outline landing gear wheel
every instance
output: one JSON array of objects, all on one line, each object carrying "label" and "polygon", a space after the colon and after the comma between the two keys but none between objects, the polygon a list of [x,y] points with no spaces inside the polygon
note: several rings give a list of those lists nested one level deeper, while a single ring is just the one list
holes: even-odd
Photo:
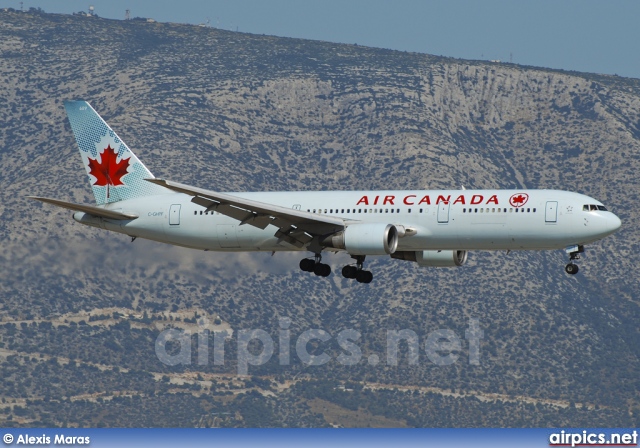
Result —
[{"label": "landing gear wheel", "polygon": [[313,271],[315,275],[324,277],[328,277],[331,273],[331,268],[329,265],[321,263],[316,263],[314,268]]},{"label": "landing gear wheel", "polygon": [[570,263],[566,265],[565,270],[567,274],[574,275],[578,273],[579,269],[579,268],[576,264]]},{"label": "landing gear wheel", "polygon": [[565,272],[570,275],[574,275],[578,273],[579,268],[575,263],[574,265],[574,260],[580,260],[580,254],[584,252],[584,245],[575,245],[566,248],[565,250],[569,255],[570,260],[569,261],[565,268]]},{"label": "landing gear wheel", "polygon": [[314,260],[307,258],[304,259],[299,262],[299,266],[302,271],[309,272],[313,272],[316,264]]},{"label": "landing gear wheel", "polygon": [[363,283],[367,284],[371,282],[373,279],[373,275],[370,271],[360,270],[359,270],[356,275],[356,279],[359,283]]},{"label": "landing gear wheel", "polygon": [[344,266],[342,270],[342,274],[344,278],[351,279],[356,279],[357,282],[362,283],[370,283],[373,278],[373,274],[369,271],[364,270],[363,268],[365,257],[364,255],[352,255],[352,258],[356,260],[356,266],[350,265]]},{"label": "landing gear wheel", "polygon": [[355,266],[349,265],[343,267],[342,272],[343,277],[349,279],[355,279],[358,272],[358,270]]}]

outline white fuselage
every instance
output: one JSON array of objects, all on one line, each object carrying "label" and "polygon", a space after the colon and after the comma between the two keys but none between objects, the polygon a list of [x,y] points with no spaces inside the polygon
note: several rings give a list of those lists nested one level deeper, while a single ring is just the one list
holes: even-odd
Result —
[{"label": "white fuselage", "polygon": [[[343,218],[348,223],[382,223],[400,226],[408,231],[399,241],[397,251],[439,250],[537,250],[558,249],[591,243],[615,232],[620,226],[620,220],[597,200],[581,194],[555,190],[482,190],[410,191],[343,191],[230,193],[236,196],[279,206]],[[78,222],[137,237],[198,249],[216,251],[298,251],[307,249],[295,247],[278,239],[275,235],[277,229],[271,225],[261,229],[213,211],[206,212],[203,206],[193,203],[190,196],[178,193],[146,197],[109,204],[108,209],[138,215],[137,219],[120,221],[97,217],[78,212],[73,216]]]}]

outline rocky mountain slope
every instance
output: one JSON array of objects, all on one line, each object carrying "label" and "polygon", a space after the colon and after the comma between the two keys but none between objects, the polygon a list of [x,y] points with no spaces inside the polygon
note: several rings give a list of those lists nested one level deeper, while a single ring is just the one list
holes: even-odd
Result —
[{"label": "rocky mountain slope", "polygon": [[[0,10],[0,338],[2,425],[288,426],[349,425],[446,426],[637,426],[640,418],[639,275],[634,267],[639,238],[640,80],[440,57],[337,44],[236,33],[202,27]],[[377,276],[370,286],[353,283],[336,274],[324,280],[298,271],[299,255],[201,253],[80,227],[67,212],[26,200],[29,193],[89,204],[93,199],[62,104],[65,99],[87,99],[157,176],[220,191],[454,188],[558,188],[595,196],[622,218],[623,228],[614,236],[588,247],[577,277],[564,274],[564,253],[472,253],[468,265],[458,269],[421,269],[409,263],[379,257],[368,264]],[[278,365],[277,352],[268,364],[250,369],[251,377],[236,377],[237,343],[233,338],[226,344],[225,365],[197,364],[197,319],[205,316],[234,331],[263,328],[277,342],[282,318],[289,318],[292,341],[308,329],[325,329],[333,338],[312,348],[333,358],[324,366],[307,366],[293,355],[290,365]],[[170,367],[158,361],[153,344],[164,327],[193,325],[193,364]],[[436,329],[452,329],[462,340],[457,363],[437,367],[426,358],[423,343]],[[404,345],[398,366],[385,363],[387,330],[413,329],[422,343],[419,364],[410,365]],[[351,366],[341,366],[335,336],[347,328],[360,332],[361,361]],[[468,363],[469,347],[463,336],[473,318],[484,332],[479,366]],[[336,272],[348,259],[344,255],[325,256]]]}]

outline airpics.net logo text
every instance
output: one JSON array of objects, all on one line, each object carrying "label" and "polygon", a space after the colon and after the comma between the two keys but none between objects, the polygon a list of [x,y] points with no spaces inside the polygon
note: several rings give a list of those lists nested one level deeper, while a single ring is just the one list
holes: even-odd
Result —
[{"label": "airpics.net logo text", "polygon": [[559,432],[550,434],[549,439],[549,446],[555,447],[558,446],[566,447],[589,446],[623,446],[634,447],[638,445],[638,432],[634,430],[630,432],[622,433],[614,433],[596,432],[584,430],[580,432],[567,431],[563,430]]},{"label": "airpics.net logo text", "polygon": [[[213,364],[222,367],[225,363],[225,344],[235,340],[237,368],[238,375],[248,375],[250,366],[261,366],[271,361],[276,352],[276,344],[271,334],[262,329],[244,329],[233,332],[225,331],[213,331],[213,328],[205,318],[198,320],[197,331],[178,329],[173,328],[162,331],[155,340],[155,354],[162,363],[169,366],[184,365],[192,365],[193,359],[192,340],[195,332],[197,344],[195,355],[197,365],[208,365],[210,361],[210,343],[213,343]],[[461,339],[455,331],[448,329],[437,329],[427,334],[422,342],[416,332],[410,329],[387,329],[385,353],[383,359],[377,354],[369,354],[366,358],[366,362],[373,367],[383,362],[388,366],[397,366],[403,350],[407,354],[401,359],[409,365],[417,365],[424,354],[429,362],[438,366],[448,366],[461,360],[464,345],[467,350],[469,364],[480,365],[480,342],[484,334],[477,319],[470,319]],[[344,366],[353,366],[363,361],[363,354],[359,343],[363,335],[355,329],[344,329],[334,334],[322,329],[310,329],[295,335],[290,330],[291,320],[287,318],[279,319],[277,359],[280,365],[290,365],[292,361],[292,346],[299,361],[308,366],[322,366],[334,360]],[[337,344],[338,352],[332,356],[316,347],[323,344],[327,346],[332,343]]]}]

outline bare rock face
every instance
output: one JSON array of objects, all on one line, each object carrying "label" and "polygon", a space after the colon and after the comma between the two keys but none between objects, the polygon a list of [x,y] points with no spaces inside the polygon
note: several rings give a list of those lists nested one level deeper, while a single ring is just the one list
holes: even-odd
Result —
[{"label": "bare rock face", "polygon": [[[244,34],[193,26],[9,11],[0,11],[0,284],[0,368],[11,385],[3,393],[20,424],[137,426],[250,425],[547,426],[638,426],[640,361],[638,276],[634,257],[639,241],[640,80],[479,61],[467,61],[347,45]],[[93,200],[61,102],[68,99],[88,100],[157,176],[219,191],[455,188],[548,188],[578,191],[596,197],[621,217],[624,226],[617,234],[587,248],[578,277],[564,275],[563,253],[473,253],[468,264],[456,270],[422,269],[405,262],[383,258],[367,261],[377,278],[367,287],[334,275],[326,280],[298,272],[299,255],[201,253],[113,235],[75,224],[67,212],[25,200],[29,193],[89,204]],[[277,339],[280,317],[290,318],[292,339],[307,329],[322,328],[334,335],[347,328],[359,331],[363,359],[353,367],[335,361],[341,350],[334,342],[318,345],[335,360],[321,367],[307,367],[298,358],[283,367],[275,360],[250,372],[253,380],[227,380],[236,370],[232,343],[224,366],[166,367],[154,353],[154,340],[167,325],[195,325],[196,316],[207,316],[229,330],[262,328]],[[424,341],[430,332],[444,328],[463,336],[470,318],[479,320],[483,333],[480,365],[469,364],[464,339],[457,364],[435,367],[422,352],[417,366],[402,358],[398,367],[385,364],[387,331],[411,329]],[[326,256],[335,271],[348,261],[347,256]],[[201,420],[214,409],[233,417]],[[69,397],[82,397],[83,411],[79,409]],[[135,407],[120,396],[137,400]],[[256,394],[238,395],[240,388]]]}]

